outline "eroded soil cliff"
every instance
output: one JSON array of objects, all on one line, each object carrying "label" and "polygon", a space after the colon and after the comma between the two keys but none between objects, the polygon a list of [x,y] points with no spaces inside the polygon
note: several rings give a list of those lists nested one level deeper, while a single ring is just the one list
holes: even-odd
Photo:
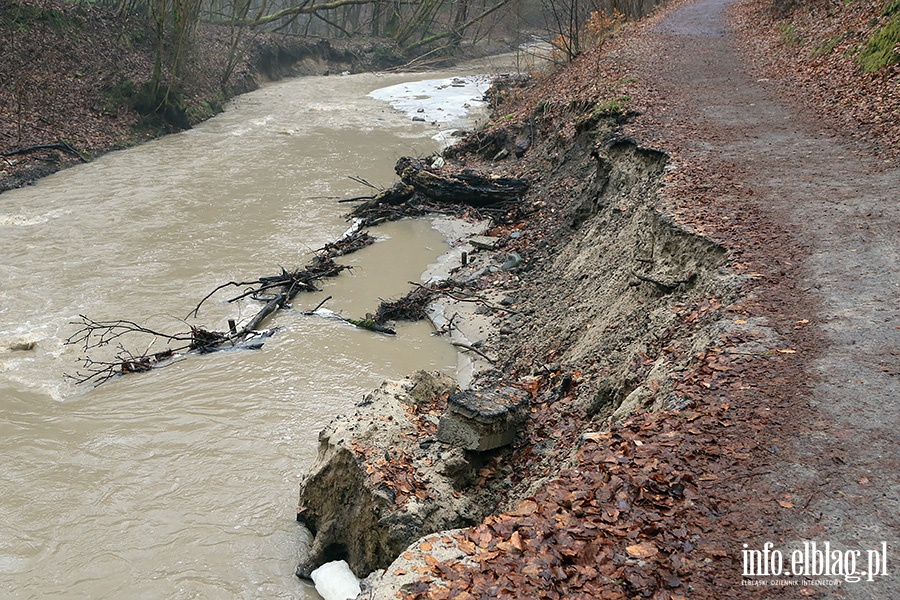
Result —
[{"label": "eroded soil cliff", "polygon": [[[898,217],[895,196],[900,177],[893,147],[897,124],[857,141],[866,128],[852,118],[813,111],[782,91],[805,89],[758,68],[745,54],[751,36],[729,25],[729,1],[678,1],[599,51],[522,90],[508,88],[494,124],[449,153],[452,158],[502,175],[528,178],[532,186],[522,204],[505,213],[487,233],[498,241],[452,278],[486,300],[488,323],[476,347],[493,361],[475,382],[475,391],[511,386],[529,394],[532,414],[513,444],[485,453],[466,451],[460,457],[477,472],[456,493],[489,495],[496,507],[477,525],[457,530],[458,522],[414,542],[370,582],[368,598],[550,597],[555,598],[829,596],[883,598],[899,594],[897,577],[843,573],[822,584],[787,572],[784,586],[745,586],[743,551],[770,543],[786,553],[811,540],[865,553],[883,548],[894,553],[900,534],[897,519],[897,369]],[[379,467],[363,452],[354,467],[387,479],[398,465]],[[896,65],[869,82],[881,92],[896,88]],[[749,7],[740,4],[730,18],[745,24]],[[841,85],[822,85],[841,102]]]}]

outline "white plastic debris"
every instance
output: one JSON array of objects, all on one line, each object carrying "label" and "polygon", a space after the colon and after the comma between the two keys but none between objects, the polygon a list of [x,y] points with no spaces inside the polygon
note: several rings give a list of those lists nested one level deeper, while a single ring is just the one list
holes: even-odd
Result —
[{"label": "white plastic debris", "polygon": [[354,600],[361,591],[359,580],[350,569],[348,563],[342,560],[326,563],[311,572],[311,576],[317,592],[326,600]]}]

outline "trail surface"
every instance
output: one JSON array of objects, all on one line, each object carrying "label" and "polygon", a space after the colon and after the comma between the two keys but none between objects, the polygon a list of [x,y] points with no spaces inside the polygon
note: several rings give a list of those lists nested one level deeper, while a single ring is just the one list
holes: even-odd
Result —
[{"label": "trail surface", "polygon": [[[651,52],[638,59],[642,76],[657,95],[658,105],[635,125],[633,133],[640,138],[656,138],[663,147],[674,146],[685,173],[682,182],[673,184],[673,211],[682,203],[703,203],[707,233],[741,246],[738,259],[760,282],[755,291],[758,312],[779,329],[784,350],[792,360],[770,374],[772,387],[789,393],[769,409],[782,413],[773,419],[769,442],[773,459],[764,481],[748,480],[748,484],[777,494],[787,505],[765,524],[776,548],[794,547],[803,540],[830,541],[833,547],[862,550],[860,570],[865,570],[866,551],[887,542],[889,567],[896,569],[900,536],[900,293],[900,169],[897,164],[878,159],[810,113],[786,100],[772,80],[751,71],[727,22],[733,0],[700,0],[679,6],[656,24],[650,39]],[[814,595],[833,593],[855,598],[900,598],[900,577],[893,571],[889,577],[843,585],[836,590],[812,588]],[[722,225],[708,225],[711,214]]]}]

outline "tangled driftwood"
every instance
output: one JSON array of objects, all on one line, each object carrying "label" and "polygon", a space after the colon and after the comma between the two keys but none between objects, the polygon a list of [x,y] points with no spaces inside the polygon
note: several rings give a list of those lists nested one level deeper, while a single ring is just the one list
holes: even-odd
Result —
[{"label": "tangled driftwood", "polygon": [[[69,345],[80,345],[87,354],[108,346],[116,347],[114,357],[107,359],[97,359],[89,355],[82,359],[82,369],[69,377],[80,383],[91,382],[98,385],[117,375],[145,372],[168,363],[179,357],[194,353],[202,354],[230,349],[258,349],[274,331],[258,331],[266,320],[280,309],[287,307],[300,291],[316,291],[315,282],[326,277],[331,277],[350,267],[335,263],[332,257],[345,255],[365,247],[375,241],[365,231],[355,230],[320,249],[305,267],[291,271],[282,268],[279,274],[241,282],[233,281],[220,285],[202,299],[188,316],[196,318],[203,304],[217,293],[228,287],[246,287],[243,292],[229,299],[229,303],[248,297],[264,303],[257,313],[239,328],[234,320],[228,320],[228,331],[212,331],[196,326],[189,326],[187,331],[172,334],[154,330],[130,320],[97,321],[81,315],[79,320],[71,324],[80,326],[78,330],[65,341]],[[366,320],[342,319],[352,324],[383,333],[394,333],[386,327],[365,327]],[[138,339],[150,340],[139,347],[147,348],[142,352],[129,351],[121,341],[129,339],[135,346]],[[160,341],[167,347],[154,353],[149,350]]]},{"label": "tangled driftwood", "polygon": [[367,225],[408,216],[417,216],[428,213],[459,214],[471,209],[484,209],[516,203],[529,188],[525,179],[500,177],[467,169],[456,171],[447,167],[432,167],[426,159],[403,157],[396,162],[395,170],[401,181],[371,197],[352,212],[351,217],[360,219]]}]

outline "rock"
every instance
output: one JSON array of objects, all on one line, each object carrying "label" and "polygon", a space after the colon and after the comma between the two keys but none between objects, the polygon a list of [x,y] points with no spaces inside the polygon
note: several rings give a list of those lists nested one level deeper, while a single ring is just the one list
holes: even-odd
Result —
[{"label": "rock", "polygon": [[478,522],[495,503],[487,499],[488,491],[476,488],[458,492],[476,478],[466,455],[434,442],[440,417],[446,410],[448,396],[458,389],[453,378],[439,372],[419,371],[402,380],[386,382],[357,405],[355,412],[335,419],[320,433],[319,455],[309,474],[301,484],[298,517],[315,535],[309,554],[300,561],[297,576],[308,578],[313,570],[325,563],[344,559],[359,578],[387,566],[413,541],[431,532],[472,525]]},{"label": "rock", "polygon": [[395,600],[401,592],[408,593],[422,577],[422,566],[436,561],[453,563],[455,565],[473,568],[478,565],[475,559],[459,547],[459,538],[465,534],[459,529],[445,531],[425,536],[415,541],[407,547],[387,569],[374,572],[361,584],[362,592],[357,600]]},{"label": "rock", "polygon": [[515,156],[520,159],[527,151],[531,147],[531,142],[530,138],[525,138],[517,141],[515,145]]},{"label": "rock", "polygon": [[512,388],[503,388],[496,391],[479,391],[471,390],[458,393],[449,397],[447,410],[440,419],[437,435],[439,441],[461,448],[474,451],[486,451],[506,445],[512,442],[529,415],[529,402],[527,396],[520,391]]},{"label": "rock", "polygon": [[504,270],[509,270],[513,269],[517,267],[522,263],[522,259],[520,255],[516,253],[510,253],[501,268]]}]

